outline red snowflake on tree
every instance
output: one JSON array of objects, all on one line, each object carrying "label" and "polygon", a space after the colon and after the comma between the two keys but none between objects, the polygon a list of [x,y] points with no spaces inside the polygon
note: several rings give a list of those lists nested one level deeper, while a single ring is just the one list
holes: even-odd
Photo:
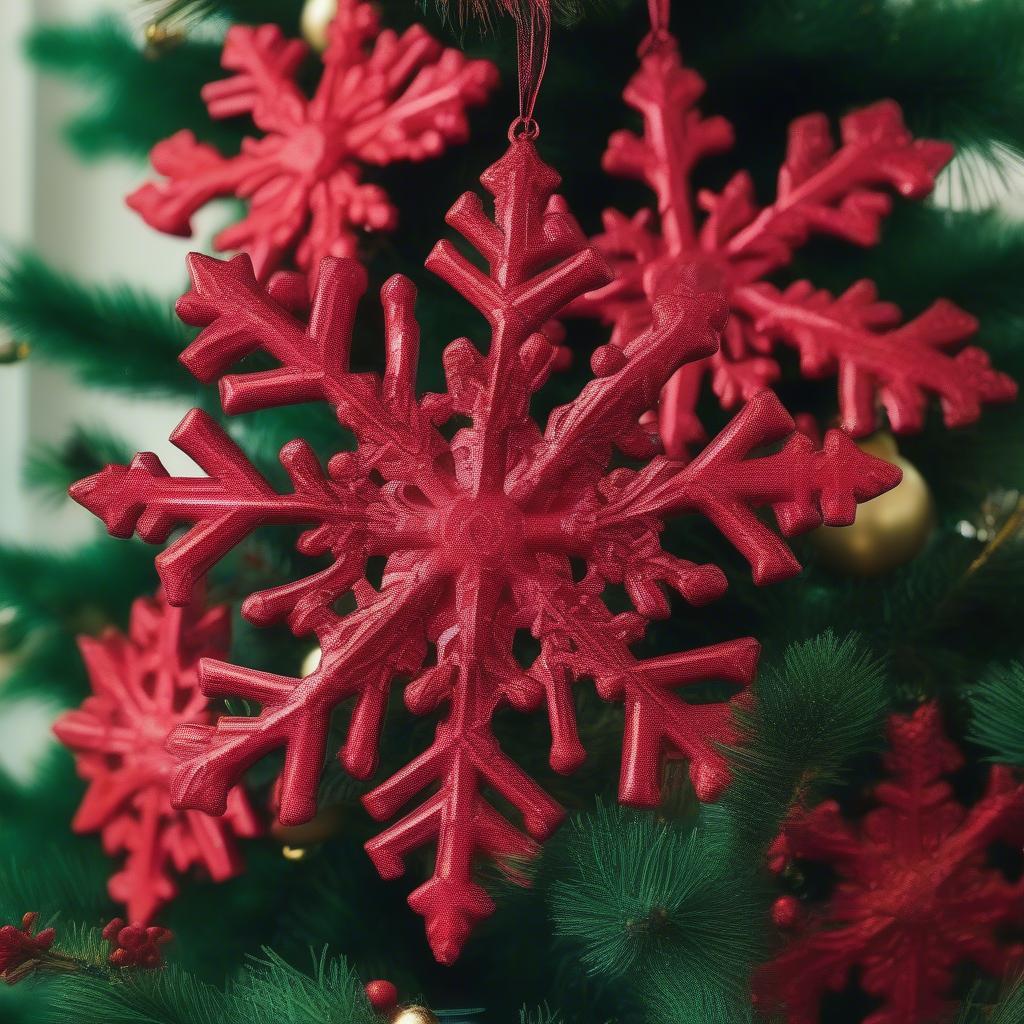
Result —
[{"label": "red snowflake on tree", "polygon": [[961,767],[964,758],[944,735],[938,706],[927,703],[910,716],[893,716],[889,725],[889,748],[884,762],[889,778],[875,786],[877,805],[858,825],[844,819],[832,800],[792,819],[772,850],[773,867],[780,870],[793,858],[826,862],[838,873],[837,887],[826,906],[801,921],[792,897],[782,897],[774,915],[779,923],[798,926],[795,938],[759,976],[759,1000],[766,1008],[783,1010],[789,1024],[817,1024],[823,994],[843,989],[855,967],[864,990],[882,1003],[863,1024],[922,1024],[946,1010],[956,966],[968,960],[998,977],[1023,950],[999,934],[1007,925],[1018,926],[1024,921],[1024,879],[1010,882],[987,859],[993,841],[1024,842],[1024,790],[1006,767],[991,768],[986,795],[969,809],[958,803],[943,776]]},{"label": "red snowflake on tree", "polygon": [[201,93],[213,118],[250,114],[262,137],[245,139],[239,156],[225,157],[184,130],[156,145],[150,154],[154,168],[169,180],[140,187],[126,200],[153,228],[173,234],[190,235],[190,216],[216,196],[237,196],[250,202],[247,217],[222,231],[214,241],[216,249],[247,251],[261,280],[294,253],[294,264],[308,272],[319,267],[322,257],[355,255],[358,231],[393,229],[398,212],[382,187],[361,182],[363,167],[437,156],[448,143],[463,141],[467,135],[466,108],[483,102],[498,81],[495,67],[486,60],[467,60],[459,51],[444,47],[418,24],[399,35],[380,28],[376,9],[358,0],[340,0],[332,23],[319,84],[311,100],[305,97],[294,80],[308,49],[302,41],[285,39],[275,24],[229,29],[221,62],[233,77],[207,85]]},{"label": "red snowflake on tree", "polygon": [[[800,433],[770,391],[758,395],[688,467],[657,456],[640,471],[608,468],[614,446],[635,455],[653,450],[637,421],[679,364],[714,352],[725,312],[720,293],[704,289],[698,275],[656,301],[651,329],[623,349],[606,346],[594,355],[595,380],[550,416],[543,433],[530,414],[531,397],[548,377],[557,352],[539,330],[565,303],[608,280],[608,269],[554,193],[560,179],[522,138],[480,178],[495,200],[493,221],[470,192],[451,208],[447,221],[477,249],[490,269],[481,271],[446,240],[437,244],[426,264],[483,314],[492,332],[486,355],[462,337],[443,351],[448,393],[416,397],[415,382],[419,342],[412,283],[397,275],[382,287],[386,364],[383,376],[348,370],[353,318],[367,278],[354,260],[325,260],[307,327],[288,312],[305,304],[305,281],[280,275],[265,291],[245,256],[227,262],[191,255],[192,290],[178,302],[182,319],[205,328],[181,356],[185,365],[204,382],[219,379],[223,406],[229,415],[311,400],[327,401],[358,440],[357,451],[336,454],[324,470],[305,441],[287,443],[279,455],[294,489],[278,495],[213,419],[195,409],[171,438],[209,477],[171,478],[151,453],[75,484],[73,497],[102,518],[112,533],[160,543],[179,523],[192,526],[156,560],[169,598],[184,603],[207,569],[260,525],[312,523],[298,543],[301,553],[332,559],[322,572],[249,597],[242,613],[258,626],[286,620],[296,634],[316,633],[323,653],[319,667],[300,680],[205,660],[201,685],[209,697],[236,694],[261,704],[260,715],[178,728],[173,742],[184,760],[173,783],[177,803],[217,814],[245,768],[274,749],[284,747],[279,819],[293,825],[313,816],[330,717],[337,704],[355,698],[341,760],[352,776],[372,774],[389,690],[395,677],[412,676],[403,696],[410,711],[424,716],[447,704],[432,746],[363,798],[371,815],[384,821],[422,793],[423,803],[366,845],[382,876],[397,877],[408,851],[437,840],[433,874],[408,900],[423,917],[436,956],[453,962],[474,921],[491,913],[493,902],[471,873],[477,854],[504,864],[531,855],[562,819],[562,808],[502,752],[491,729],[494,712],[505,703],[525,713],[546,704],[551,728],[551,766],[568,774],[585,759],[574,721],[573,683],[591,677],[604,700],[624,702],[626,713],[620,796],[624,802],[651,806],[659,800],[661,754],[686,758],[699,796],[714,798],[729,777],[716,742],[731,735],[728,705],[686,703],[676,689],[714,677],[747,686],[755,667],[757,643],[749,638],[642,660],[630,650],[650,620],[669,616],[664,586],[696,605],[716,599],[727,586],[721,569],[676,558],[658,544],[665,519],[685,511],[707,516],[747,559],[759,583],[778,581],[799,569],[790,549],[757,517],[756,507],[771,507],[784,533],[852,521],[856,504],[896,484],[900,471],[859,451],[843,433],[831,431],[820,450]],[[522,628],[539,640],[541,654],[525,669],[513,654],[513,635]],[[601,599],[606,583],[624,584],[636,611],[613,615]],[[238,374],[231,365],[259,350],[276,360],[278,369]],[[490,789],[522,813],[524,836],[484,796]],[[369,555],[388,559],[379,591],[364,579]],[[334,603],[351,590],[359,608],[341,616]],[[450,442],[438,428],[462,420]],[[573,559],[587,563],[582,579],[573,573]]]},{"label": "red snowflake on tree", "polygon": [[99,638],[83,637],[78,640],[94,692],[78,709],[65,713],[53,727],[59,739],[75,754],[78,772],[90,785],[71,825],[79,833],[101,831],[106,852],[128,854],[123,868],[108,882],[111,898],[125,904],[131,921],[142,925],[177,892],[171,870],[183,872],[199,864],[218,882],[233,876],[241,866],[232,837],[257,835],[259,826],[242,790],[234,786],[226,793],[227,813],[220,821],[193,810],[178,811],[171,807],[169,790],[175,759],[165,748],[166,736],[178,724],[212,722],[207,699],[199,688],[199,661],[206,656],[224,656],[228,648],[228,610],[224,607],[203,608],[199,599],[183,608],[172,607],[161,597],[137,599],[132,608],[129,636],[110,630]]},{"label": "red snowflake on tree", "polygon": [[724,408],[733,408],[779,378],[779,367],[773,353],[777,342],[796,348],[806,377],[838,376],[841,426],[858,437],[877,428],[879,402],[897,433],[920,429],[930,397],[939,398],[947,426],[961,426],[977,420],[982,403],[1012,400],[1017,388],[1010,378],[991,369],[985,352],[961,344],[978,329],[974,317],[942,299],[905,324],[896,305],[878,300],[875,284],[862,279],[837,298],[803,280],[781,289],[765,279],[791,262],[795,251],[814,233],[829,234],[860,245],[877,244],[881,220],[892,208],[886,185],[909,199],[928,195],[937,172],[952,158],[953,148],[944,142],[912,139],[895,102],[883,101],[842,118],[840,147],[834,147],[826,116],[813,113],[793,121],[774,204],[758,206],[749,174],[738,172],[720,194],[699,191],[695,204],[708,215],[698,228],[690,182],[691,171],[702,157],[729,149],[734,139],[731,125],[722,117],[704,118],[694,106],[705,89],[699,74],[683,65],[674,39],[666,33],[651,41],[623,97],[644,119],[643,137],[624,130],[612,135],[602,164],[608,172],[644,181],[655,193],[658,211],[644,209],[631,218],[611,209],[604,214],[604,233],[594,240],[616,271],[614,282],[574,303],[573,312],[599,317],[613,326],[612,343],[627,347],[650,324],[652,296],[694,259],[714,262],[722,271],[732,313],[719,352],[681,368],[663,392],[658,409],[659,428],[667,453],[680,458],[705,436],[695,408],[706,378]]}]

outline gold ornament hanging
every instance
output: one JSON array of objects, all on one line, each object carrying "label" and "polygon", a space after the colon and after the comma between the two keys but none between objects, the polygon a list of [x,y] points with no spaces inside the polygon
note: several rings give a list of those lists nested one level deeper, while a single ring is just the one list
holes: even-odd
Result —
[{"label": "gold ornament hanging", "polygon": [[320,663],[322,655],[321,649],[317,646],[311,649],[303,658],[300,669],[301,675],[304,678],[310,675],[316,670]]},{"label": "gold ornament hanging", "polygon": [[860,506],[854,524],[846,527],[820,527],[811,533],[811,539],[822,564],[833,571],[852,576],[868,577],[884,574],[911,560],[924,548],[935,526],[934,502],[928,485],[916,467],[900,455],[894,437],[884,430],[858,442],[858,447],[901,468],[903,477],[899,485],[890,491]]},{"label": "gold ornament hanging", "polygon": [[328,29],[337,12],[337,0],[305,0],[300,17],[300,29],[305,40],[317,51],[322,52],[326,49],[328,42]]},{"label": "gold ornament hanging", "polygon": [[400,1007],[390,1019],[390,1024],[439,1024],[439,1018],[427,1008],[419,1005],[409,1005],[411,1006]]},{"label": "gold ornament hanging", "polygon": [[186,37],[184,29],[168,21],[154,20],[146,25],[144,31],[144,53],[147,58],[154,60],[159,58],[182,43]]}]

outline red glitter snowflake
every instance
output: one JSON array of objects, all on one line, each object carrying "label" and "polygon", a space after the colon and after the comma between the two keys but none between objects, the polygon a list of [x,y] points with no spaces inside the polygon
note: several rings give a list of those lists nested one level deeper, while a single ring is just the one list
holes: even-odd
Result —
[{"label": "red glitter snowflake", "polygon": [[[702,157],[727,150],[733,143],[732,126],[722,117],[704,118],[694,106],[705,89],[699,74],[682,65],[675,40],[667,35],[649,45],[623,97],[644,119],[643,137],[624,130],[613,134],[602,165],[611,173],[641,180],[656,193],[657,213],[646,208],[631,218],[611,209],[604,214],[604,232],[594,242],[615,268],[615,282],[574,303],[573,312],[599,317],[613,326],[613,344],[628,346],[651,322],[651,296],[692,260],[715,262],[724,275],[731,313],[719,352],[681,368],[662,394],[658,410],[659,428],[667,453],[680,458],[705,436],[695,408],[706,378],[724,408],[733,408],[779,378],[779,367],[773,353],[777,342],[797,349],[802,373],[811,379],[837,375],[842,426],[856,437],[871,433],[878,425],[877,406],[882,405],[895,432],[919,430],[930,398],[938,397],[948,427],[975,422],[983,403],[1012,400],[1017,391],[1012,379],[991,369],[984,351],[961,344],[978,329],[974,317],[942,299],[905,324],[896,305],[878,300],[875,284],[862,279],[837,298],[803,280],[781,289],[765,279],[791,262],[795,251],[814,233],[832,235],[860,245],[877,245],[881,220],[892,208],[886,185],[909,199],[928,195],[937,172],[953,157],[953,147],[938,141],[913,139],[904,125],[899,105],[887,100],[848,115],[841,121],[841,145],[835,148],[825,115],[813,113],[793,121],[774,204],[758,206],[749,174],[738,172],[720,194],[701,190],[693,201],[689,175]],[[708,215],[698,228],[694,204]]]},{"label": "red glitter snowflake", "polygon": [[179,811],[171,807],[169,787],[176,758],[165,750],[166,735],[178,724],[212,721],[207,699],[199,689],[199,660],[205,656],[224,656],[228,648],[228,610],[224,607],[203,608],[199,599],[184,608],[171,607],[160,597],[139,599],[133,604],[129,636],[110,630],[99,638],[83,637],[78,642],[94,689],[79,709],[65,713],[53,727],[59,739],[75,754],[78,772],[90,785],[72,823],[75,832],[101,831],[106,852],[128,854],[123,868],[108,882],[111,898],[126,905],[131,922],[143,924],[177,892],[171,870],[182,872],[197,864],[205,868],[214,880],[225,880],[238,872],[241,863],[231,837],[257,835],[259,825],[240,787],[226,792],[227,813],[220,821],[193,810]]},{"label": "red glitter snowflake", "polygon": [[[626,348],[603,347],[592,360],[597,377],[549,417],[543,433],[530,414],[531,396],[547,379],[557,352],[539,330],[566,302],[608,281],[608,269],[554,193],[560,179],[522,138],[480,178],[495,200],[493,221],[472,192],[458,199],[447,219],[487,261],[486,273],[443,240],[426,263],[484,316],[492,332],[486,355],[461,337],[443,351],[448,393],[415,395],[419,340],[412,283],[397,275],[382,287],[386,364],[383,376],[349,371],[349,345],[365,274],[354,260],[327,260],[322,267],[307,327],[288,311],[304,306],[305,281],[281,276],[265,291],[245,255],[227,262],[191,255],[192,289],[178,303],[182,319],[205,328],[181,359],[201,381],[220,380],[222,405],[229,415],[311,400],[327,401],[359,443],[322,466],[304,441],[291,441],[280,451],[293,491],[278,495],[213,419],[194,409],[171,437],[209,476],[171,478],[151,453],[75,484],[73,497],[103,519],[111,533],[160,543],[180,523],[192,527],[156,559],[168,597],[182,603],[214,563],[260,525],[308,522],[298,550],[332,561],[313,576],[250,596],[242,613],[258,626],[286,620],[296,634],[316,633],[324,655],[318,667],[301,680],[208,660],[202,664],[202,688],[211,698],[234,693],[261,705],[259,715],[178,728],[173,744],[184,759],[173,784],[178,804],[221,814],[230,788],[253,761],[283,746],[279,819],[293,825],[312,817],[331,715],[338,703],[356,699],[340,760],[354,777],[372,774],[389,690],[396,676],[412,677],[403,694],[409,711],[424,716],[447,704],[431,746],[363,799],[373,817],[386,820],[422,793],[423,803],[366,845],[383,877],[399,876],[408,851],[437,840],[433,874],[408,900],[423,917],[437,958],[454,961],[474,921],[493,912],[491,897],[472,878],[477,854],[504,865],[532,854],[563,817],[561,807],[502,752],[492,731],[493,713],[504,703],[526,713],[546,704],[552,735],[550,765],[568,774],[585,758],[574,720],[573,683],[591,677],[603,699],[623,702],[627,713],[619,798],[634,805],[658,802],[661,754],[686,758],[700,798],[714,798],[729,778],[716,742],[731,735],[728,705],[686,703],[676,689],[711,678],[749,685],[759,648],[750,638],[642,660],[630,650],[650,620],[670,615],[663,587],[698,605],[719,597],[727,585],[721,569],[676,558],[658,543],[665,520],[684,511],[707,516],[748,560],[759,583],[778,581],[799,569],[791,552],[754,512],[770,506],[784,533],[853,520],[856,504],[896,484],[899,471],[860,452],[842,432],[830,432],[818,450],[769,392],[758,395],[688,467],[657,456],[641,470],[609,468],[612,451],[652,452],[638,420],[680,363],[713,353],[726,310],[719,292],[705,289],[697,274],[656,301],[651,328]],[[513,635],[522,628],[539,640],[541,654],[525,669],[513,655]],[[636,611],[613,615],[601,599],[606,583],[625,585]],[[230,374],[232,364],[259,350],[280,364],[272,370]],[[523,835],[486,799],[489,790],[522,813]],[[369,555],[388,559],[379,591],[364,579]],[[351,590],[358,610],[339,615],[335,601]],[[587,564],[581,579],[573,571],[573,558]],[[460,424],[449,442],[440,428]]]},{"label": "red glitter snowflake", "polygon": [[779,871],[793,858],[826,862],[838,872],[838,886],[826,906],[802,920],[791,897],[782,897],[775,914],[778,923],[798,927],[795,938],[759,976],[759,1003],[785,1012],[788,1024],[818,1024],[822,995],[843,989],[855,967],[864,990],[882,1003],[863,1024],[922,1024],[946,1010],[956,966],[969,961],[998,977],[1023,950],[999,935],[1004,926],[1024,923],[1024,879],[1010,882],[987,859],[993,841],[1024,842],[1024,790],[1005,767],[991,769],[986,795],[969,809],[957,802],[944,776],[961,767],[964,758],[944,735],[938,706],[927,703],[910,716],[893,716],[889,725],[889,749],[884,761],[889,778],[875,786],[876,807],[858,824],[845,820],[832,800],[792,820],[772,849],[772,866]]},{"label": "red glitter snowflake", "polygon": [[229,29],[221,62],[233,77],[207,85],[201,93],[214,119],[249,114],[263,137],[245,139],[239,156],[225,157],[184,130],[153,147],[150,161],[167,182],[143,185],[126,200],[152,226],[167,233],[190,235],[190,216],[215,197],[234,195],[249,202],[248,216],[221,232],[213,242],[219,251],[247,251],[261,280],[289,257],[306,272],[317,269],[323,257],[355,255],[358,230],[390,230],[396,225],[397,211],[382,187],[361,182],[363,167],[437,156],[448,143],[464,141],[467,134],[466,108],[483,102],[498,81],[495,67],[486,60],[467,60],[459,51],[444,47],[418,24],[399,35],[380,28],[377,10],[358,0],[341,0],[330,28],[322,75],[312,99],[305,98],[294,79],[308,49],[300,40],[285,40],[276,24]]}]

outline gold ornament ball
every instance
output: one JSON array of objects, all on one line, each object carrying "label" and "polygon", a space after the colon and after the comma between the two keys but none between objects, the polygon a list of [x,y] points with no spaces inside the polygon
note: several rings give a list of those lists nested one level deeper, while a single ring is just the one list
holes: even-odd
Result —
[{"label": "gold ornament ball", "polygon": [[914,465],[900,455],[894,438],[888,432],[880,432],[857,443],[862,450],[898,466],[903,472],[902,481],[894,489],[858,507],[855,523],[846,527],[820,527],[810,534],[822,564],[835,572],[851,576],[869,577],[884,574],[910,561],[924,548],[935,526],[934,504],[928,485]]},{"label": "gold ornament ball", "polygon": [[390,1024],[439,1024],[438,1017],[425,1007],[417,1005],[400,1007],[390,1019]]},{"label": "gold ornament ball", "polygon": [[303,37],[317,51],[322,52],[327,48],[328,40],[328,28],[337,11],[337,0],[306,0],[300,16],[300,26]]},{"label": "gold ornament ball", "polygon": [[322,655],[320,647],[316,646],[311,649],[303,658],[300,669],[302,678],[304,678],[310,675],[316,670],[320,663]]}]

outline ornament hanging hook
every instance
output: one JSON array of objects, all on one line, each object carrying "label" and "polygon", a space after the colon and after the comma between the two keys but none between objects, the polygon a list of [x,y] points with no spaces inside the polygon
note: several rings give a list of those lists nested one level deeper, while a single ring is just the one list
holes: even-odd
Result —
[{"label": "ornament hanging hook", "polygon": [[533,115],[540,89],[547,65],[550,46],[551,24],[550,0],[520,0],[512,10],[516,28],[518,73],[519,114],[510,125],[508,135],[510,142],[522,139],[534,140],[540,135],[540,128]]},{"label": "ornament hanging hook", "polygon": [[648,0],[648,7],[651,29],[641,42],[638,53],[641,58],[660,49],[664,46],[673,42],[669,27],[671,0]]}]

